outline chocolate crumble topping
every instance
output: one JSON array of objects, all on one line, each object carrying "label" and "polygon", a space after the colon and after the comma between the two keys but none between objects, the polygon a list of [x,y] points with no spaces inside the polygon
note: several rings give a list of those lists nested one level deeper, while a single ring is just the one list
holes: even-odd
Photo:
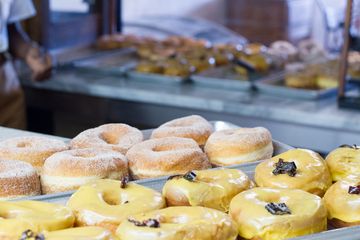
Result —
[{"label": "chocolate crumble topping", "polygon": [[125,176],[127,177],[122,178],[121,181],[121,188],[126,188],[127,185],[129,181],[129,177]]},{"label": "chocolate crumble topping", "polygon": [[265,207],[266,210],[273,215],[280,215],[291,214],[291,212],[290,210],[285,203],[268,203]]},{"label": "chocolate crumble topping", "polygon": [[142,221],[138,221],[134,219],[128,219],[128,221],[132,223],[136,226],[142,227],[159,228],[160,226],[160,222],[158,220],[154,219],[148,219],[141,222]]},{"label": "chocolate crumble topping", "polygon": [[360,192],[360,185],[356,185],[358,186],[349,186],[348,193],[351,194],[358,194],[359,196]]},{"label": "chocolate crumble topping", "polygon": [[277,163],[275,163],[275,169],[271,172],[275,175],[283,174],[287,174],[292,177],[293,177],[296,175],[297,167],[295,163],[296,162],[285,162],[281,157]]},{"label": "chocolate crumble topping", "polygon": [[191,171],[187,173],[182,177],[185,179],[192,182],[195,180],[197,175],[192,171]]}]

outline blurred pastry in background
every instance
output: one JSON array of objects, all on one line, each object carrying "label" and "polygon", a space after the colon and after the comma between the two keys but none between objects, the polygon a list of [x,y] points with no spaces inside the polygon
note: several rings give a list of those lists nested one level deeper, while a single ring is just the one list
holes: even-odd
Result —
[{"label": "blurred pastry in background", "polygon": [[316,77],[316,72],[312,69],[307,69],[305,64],[300,62],[295,62],[297,63],[291,63],[286,65],[285,68],[285,85],[289,87],[296,88],[315,89],[317,88]]},{"label": "blurred pastry in background", "polygon": [[350,51],[348,57],[348,72],[349,76],[353,79],[360,79],[360,52],[354,51]]},{"label": "blurred pastry in background", "polygon": [[298,48],[300,60],[306,63],[312,63],[321,61],[326,58],[326,53],[322,46],[313,40],[311,39],[306,39],[308,40],[304,40],[299,43]]},{"label": "blurred pastry in background", "polygon": [[280,40],[272,43],[269,48],[267,52],[272,60],[272,64],[277,68],[282,68],[288,63],[293,62],[298,60],[298,57],[299,53],[297,48],[292,44],[286,41]]},{"label": "blurred pastry in background", "polygon": [[157,73],[159,74],[163,72],[163,65],[162,67],[159,63],[152,61],[146,60],[142,60],[137,64],[136,69],[137,72],[146,73]]},{"label": "blurred pastry in background", "polygon": [[183,61],[179,61],[172,59],[173,60],[168,60],[164,62],[163,67],[164,69],[163,74],[166,75],[171,76],[188,77],[191,73],[193,68],[190,65]]},{"label": "blurred pastry in background", "polygon": [[322,63],[315,65],[317,68],[317,84],[318,88],[323,89],[335,88],[338,87],[338,79],[340,63],[338,59],[332,59],[334,60],[329,60],[323,63]]}]

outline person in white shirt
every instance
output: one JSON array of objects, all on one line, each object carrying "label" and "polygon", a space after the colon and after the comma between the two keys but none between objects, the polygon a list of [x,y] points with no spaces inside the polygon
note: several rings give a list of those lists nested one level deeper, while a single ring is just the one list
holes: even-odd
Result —
[{"label": "person in white shirt", "polygon": [[49,78],[51,74],[51,68],[52,64],[51,57],[40,49],[37,44],[33,43],[21,28],[20,21],[35,15],[35,10],[31,0],[0,0],[0,126],[25,129],[26,123],[24,97],[19,80],[13,66],[11,58],[18,58],[24,60],[32,72],[32,80],[39,81]]}]

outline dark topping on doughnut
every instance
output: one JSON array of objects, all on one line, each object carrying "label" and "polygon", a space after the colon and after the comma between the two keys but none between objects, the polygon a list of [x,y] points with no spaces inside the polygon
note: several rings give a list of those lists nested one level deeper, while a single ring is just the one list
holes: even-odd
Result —
[{"label": "dark topping on doughnut", "polygon": [[351,194],[360,194],[360,185],[356,185],[358,186],[349,186],[348,193]]},{"label": "dark topping on doughnut", "polygon": [[129,183],[129,179],[127,176],[121,179],[121,188],[126,188],[128,181]]},{"label": "dark topping on doughnut", "polygon": [[168,181],[174,179],[182,178],[184,176],[179,174],[177,175],[173,175],[168,177],[167,180]]},{"label": "dark topping on doughnut", "polygon": [[353,146],[346,144],[342,144],[344,145],[339,146],[339,148],[349,148],[356,149],[354,150],[360,149],[360,147],[355,144],[351,145]]},{"label": "dark topping on doughnut", "polygon": [[265,207],[266,210],[273,215],[280,215],[291,214],[291,212],[290,210],[285,203],[274,203],[270,202],[272,203],[268,203]]},{"label": "dark topping on doughnut", "polygon": [[19,240],[25,240],[29,239],[34,238],[34,240],[45,240],[45,236],[42,234],[41,233],[36,235],[35,234],[32,230],[28,229],[29,230],[24,231],[21,236]]},{"label": "dark topping on doughnut", "polygon": [[29,230],[26,230],[22,233],[20,239],[18,240],[26,240],[26,239],[34,237],[34,232],[32,230],[28,229]]},{"label": "dark topping on doughnut", "polygon": [[293,177],[296,175],[297,167],[295,163],[296,162],[285,162],[281,157],[277,163],[275,163],[275,169],[271,172],[275,175],[283,174],[287,174],[292,177]]},{"label": "dark topping on doughnut", "polygon": [[135,226],[144,227],[159,228],[160,226],[160,222],[158,220],[154,219],[148,219],[141,222],[134,219],[129,219],[127,220],[135,225]]},{"label": "dark topping on doughnut", "polygon": [[130,201],[126,201],[122,204],[128,204],[129,202]]},{"label": "dark topping on doughnut", "polygon": [[191,171],[187,173],[182,177],[185,179],[191,182],[193,182],[196,178],[197,175],[192,171]]},{"label": "dark topping on doughnut", "polygon": [[39,234],[35,236],[35,240],[45,240],[45,236],[43,234]]}]

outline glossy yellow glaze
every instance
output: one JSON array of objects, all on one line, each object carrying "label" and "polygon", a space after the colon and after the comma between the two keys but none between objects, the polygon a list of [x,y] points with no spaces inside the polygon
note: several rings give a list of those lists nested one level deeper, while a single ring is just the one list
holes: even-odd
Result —
[{"label": "glossy yellow glaze", "polygon": [[360,185],[360,175],[351,175],[346,178],[337,182],[329,188],[324,197],[325,203],[328,210],[328,218],[331,219],[335,218],[341,220],[341,221],[350,223],[355,222],[360,222],[360,194],[349,194],[348,192],[349,186],[356,186]]},{"label": "glossy yellow glaze", "polygon": [[55,204],[33,201],[6,202],[2,201],[0,204],[0,239],[18,239],[25,230],[30,229],[33,231],[37,232],[45,230],[50,231],[58,230],[72,227],[75,219],[73,213],[69,208]]},{"label": "glossy yellow glaze", "polygon": [[74,212],[76,216],[76,226],[100,226],[105,227],[112,231],[114,231],[119,224],[130,215],[133,214],[141,213],[165,207],[165,202],[161,194],[153,190],[134,183],[127,184],[126,188],[121,188],[121,182],[116,180],[102,179],[90,184],[83,186],[76,192],[72,195],[67,204]]},{"label": "glossy yellow glaze", "polygon": [[[326,209],[321,198],[317,196],[301,190],[291,189],[252,188],[239,194],[231,201],[229,213],[233,220],[237,223],[240,236],[246,239],[259,238],[263,240],[280,240],[314,233],[323,231],[327,229]],[[291,211],[290,215],[273,215],[264,208],[269,202],[278,203],[285,203]]]},{"label": "glossy yellow glaze", "polygon": [[[300,189],[321,196],[323,196],[326,191],[332,184],[330,173],[326,164],[322,157],[318,154],[310,150],[302,149],[293,149],[264,161],[257,166],[255,170],[255,182],[260,187]],[[294,177],[284,174],[275,175],[271,172],[275,169],[275,163],[278,162],[280,158],[287,162],[295,162],[298,171]]]},{"label": "glossy yellow glaze", "polygon": [[330,153],[326,158],[326,162],[328,166],[331,173],[332,179],[334,181],[338,181],[345,178],[350,175],[353,174],[360,173],[360,149],[346,148],[338,148],[330,152]]},{"label": "glossy yellow glaze", "polygon": [[201,207],[171,207],[133,216],[131,217],[137,221],[141,221],[149,219],[157,219],[160,223],[160,228],[138,227],[128,221],[123,221],[115,233],[121,240],[201,240],[235,240],[237,236],[236,226],[229,216],[226,214],[217,210]]},{"label": "glossy yellow glaze", "polygon": [[250,188],[252,184],[251,180],[242,171],[235,169],[219,169],[217,170],[211,170],[193,171],[196,175],[196,179],[192,182],[182,178],[175,178],[166,182],[163,188],[163,196],[166,198],[175,198],[179,196],[185,196],[188,202],[192,206],[202,206],[212,208],[226,212],[228,211],[229,205],[232,198],[239,193]]},{"label": "glossy yellow glaze", "polygon": [[110,231],[100,227],[80,227],[78,228],[73,228],[62,230],[50,232],[45,232],[43,233],[45,237],[46,240],[117,240],[119,239],[110,232]]}]

